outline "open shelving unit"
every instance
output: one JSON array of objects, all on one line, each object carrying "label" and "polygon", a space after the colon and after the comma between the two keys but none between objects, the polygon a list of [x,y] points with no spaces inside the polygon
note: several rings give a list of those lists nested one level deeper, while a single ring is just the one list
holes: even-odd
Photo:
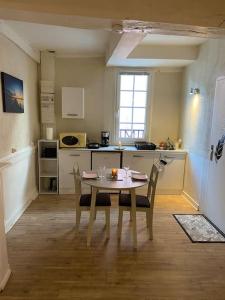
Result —
[{"label": "open shelving unit", "polygon": [[58,194],[58,153],[59,145],[58,140],[39,140],[38,143],[38,155],[39,177],[39,193],[42,194]]}]

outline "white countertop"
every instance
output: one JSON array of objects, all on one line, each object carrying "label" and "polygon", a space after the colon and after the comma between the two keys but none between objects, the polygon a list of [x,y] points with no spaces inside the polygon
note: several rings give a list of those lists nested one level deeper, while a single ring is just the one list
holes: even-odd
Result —
[{"label": "white countertop", "polygon": [[187,153],[187,151],[183,149],[171,150],[162,150],[158,149],[154,150],[137,150],[135,146],[122,146],[120,150],[119,151],[118,146],[112,146],[114,145],[106,147],[101,147],[97,149],[79,148],[62,148],[59,150],[72,150],[83,151],[87,151],[106,152],[143,152],[147,153],[150,152],[169,153],[183,154]]}]

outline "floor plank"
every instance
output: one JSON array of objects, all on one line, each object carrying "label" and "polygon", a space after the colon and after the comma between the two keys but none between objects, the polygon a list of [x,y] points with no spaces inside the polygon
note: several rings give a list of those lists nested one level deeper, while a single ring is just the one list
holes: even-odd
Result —
[{"label": "floor plank", "polygon": [[154,217],[154,240],[149,242],[146,227],[145,215],[138,212],[138,249],[135,253],[132,246],[131,229],[128,214],[125,214],[121,241],[119,245],[116,234],[118,214],[116,198],[111,213],[111,237],[108,244],[104,237],[104,213],[98,213],[95,225],[92,245],[90,249],[86,249],[86,240],[88,213],[84,213],[81,220],[81,225],[79,233],[75,233],[75,223],[74,202],[72,196],[41,196],[33,202],[11,231],[7,235],[10,263],[13,273],[5,290],[0,296],[1,300],[41,300],[50,299],[67,300],[110,299],[127,300],[139,299],[147,300],[170,299],[225,299],[225,244],[192,244],[171,214],[176,213],[191,213],[196,211],[180,196],[157,196]]}]

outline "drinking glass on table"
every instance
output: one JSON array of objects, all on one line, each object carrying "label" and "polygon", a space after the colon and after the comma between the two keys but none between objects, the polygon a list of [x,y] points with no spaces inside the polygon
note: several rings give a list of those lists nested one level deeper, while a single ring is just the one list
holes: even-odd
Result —
[{"label": "drinking glass on table", "polygon": [[102,179],[105,177],[106,173],[106,167],[104,166],[100,166],[98,169],[98,176],[101,180]]},{"label": "drinking glass on table", "polygon": [[123,168],[125,171],[125,178],[129,178],[128,177],[129,166],[124,166]]}]

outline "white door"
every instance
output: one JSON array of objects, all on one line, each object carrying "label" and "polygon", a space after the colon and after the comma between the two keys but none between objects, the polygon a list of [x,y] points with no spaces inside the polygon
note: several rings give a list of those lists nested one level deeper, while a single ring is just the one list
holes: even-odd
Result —
[{"label": "white door", "polygon": [[211,154],[211,159],[209,158],[208,176],[207,187],[207,192],[206,197],[207,205],[205,205],[205,213],[210,220],[219,228],[224,232],[225,232],[225,173],[225,144],[223,151],[222,156],[217,162],[215,156],[215,150],[219,140],[222,138],[225,133],[225,77],[217,78],[216,86],[213,115],[212,124],[210,144],[215,149]]}]

